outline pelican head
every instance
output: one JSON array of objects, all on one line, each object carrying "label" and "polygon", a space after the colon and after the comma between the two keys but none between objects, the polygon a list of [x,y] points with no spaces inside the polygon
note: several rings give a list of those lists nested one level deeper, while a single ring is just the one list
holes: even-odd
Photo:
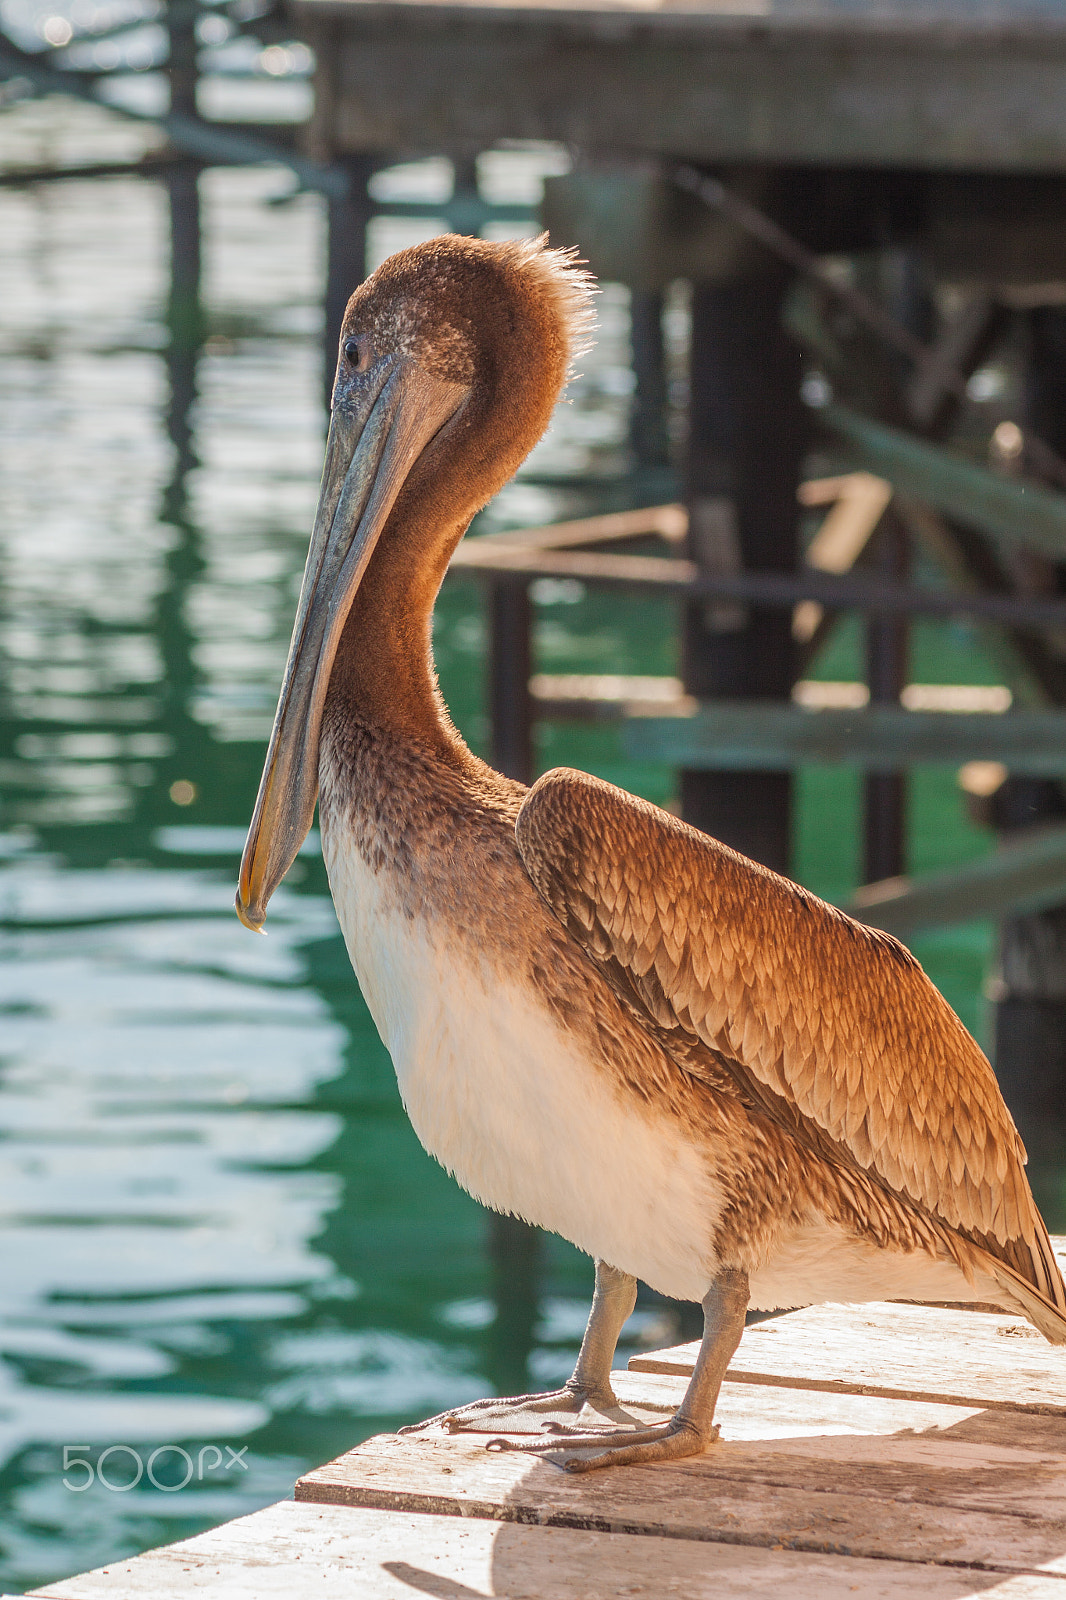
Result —
[{"label": "pelican head", "polygon": [[333,676],[361,652],[363,680],[388,671],[392,693],[402,698],[404,661],[412,661],[425,681],[432,607],[451,554],[476,511],[507,481],[546,428],[589,318],[590,279],[568,252],[548,250],[544,240],[498,242],[445,235],[390,257],[351,297],[344,317],[320,495],[276,717],[241,867],[236,912],[246,927],[261,931],[270,897],[291,864],[310,827],[318,792],[318,755],[323,712]]}]

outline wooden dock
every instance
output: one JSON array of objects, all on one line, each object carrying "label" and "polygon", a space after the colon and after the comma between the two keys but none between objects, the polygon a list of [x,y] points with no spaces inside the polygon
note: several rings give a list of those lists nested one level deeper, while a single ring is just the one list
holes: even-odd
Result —
[{"label": "wooden dock", "polygon": [[[390,1600],[426,1595],[452,1600],[600,1600],[605,1597],[840,1596],[1066,1600],[1066,1351],[1051,1347],[1021,1319],[998,1313],[883,1303],[809,1308],[748,1327],[718,1403],[722,1439],[698,1460],[574,1477],[549,1461],[489,1451],[472,1436],[378,1436],[298,1481],[295,1497],[202,1535],[35,1591],[36,1600],[94,1600],[103,1596],[364,1596]],[[684,1345],[635,1357],[615,1381],[620,1400],[636,1414],[673,1410],[683,1391],[697,1346]]]}]

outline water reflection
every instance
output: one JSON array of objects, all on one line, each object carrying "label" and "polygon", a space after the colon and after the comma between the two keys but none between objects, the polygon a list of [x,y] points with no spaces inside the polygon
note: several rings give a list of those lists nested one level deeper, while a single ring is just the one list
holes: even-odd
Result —
[{"label": "water reflection", "polygon": [[[282,663],[316,490],[324,423],[317,379],[322,214],[314,196],[277,208],[264,204],[289,185],[274,173],[188,169],[159,186],[120,180],[0,194],[0,864],[0,1082],[5,1288],[0,1325],[0,1490],[5,1500],[2,1584],[21,1587],[144,1547],[287,1494],[297,1473],[372,1432],[486,1391],[565,1377],[581,1332],[590,1271],[571,1251],[552,1246],[540,1314],[520,1261],[502,1287],[485,1254],[485,1214],[422,1154],[399,1105],[392,1071],[357,992],[314,849],[301,858],[275,903],[269,940],[250,939],[231,914],[235,870]],[[593,479],[625,450],[625,308],[608,306],[607,335],[571,412],[497,515],[525,521],[596,503],[544,480],[575,466]],[[161,1445],[246,1451],[233,1471],[216,1465],[177,1494],[145,1478],[127,1490],[132,1455],[111,1452],[107,1486],[64,1487],[63,1446],[94,1464],[111,1444],[148,1454]],[[479,603],[475,591],[454,589],[438,618],[438,646],[449,697],[472,738],[481,732]],[[55,128],[87,160],[117,135],[92,108],[28,105],[0,115],[0,157]],[[191,231],[195,198],[205,219],[201,266]],[[167,273],[172,228],[179,272]]]}]

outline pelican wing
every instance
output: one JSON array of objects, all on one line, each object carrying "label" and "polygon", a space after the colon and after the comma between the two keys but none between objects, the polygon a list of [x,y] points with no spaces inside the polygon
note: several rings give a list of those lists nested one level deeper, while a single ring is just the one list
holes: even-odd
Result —
[{"label": "pelican wing", "polygon": [[582,773],[560,769],[543,776],[528,794],[515,825],[519,852],[537,891],[621,995],[654,1023],[668,1050],[675,1036],[681,1066],[697,1073],[704,1046],[707,1080],[720,1082],[724,1066],[742,1099],[757,1105],[811,1149],[835,1155],[1012,1264],[1055,1306],[1066,1306],[1060,1274],[1022,1169],[1026,1155],[986,1057],[908,951],[895,938],[863,926],[796,885],[642,800]]}]

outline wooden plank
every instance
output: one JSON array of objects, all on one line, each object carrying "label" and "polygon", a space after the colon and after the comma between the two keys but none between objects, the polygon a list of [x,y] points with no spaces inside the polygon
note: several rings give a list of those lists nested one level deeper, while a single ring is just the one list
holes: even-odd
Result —
[{"label": "wooden plank", "polygon": [[[688,510],[682,503],[666,504],[481,535],[459,546],[453,565],[478,564],[495,552],[544,551],[573,549],[649,536],[658,536],[677,546],[684,541],[688,527]],[[863,470],[839,476],[809,480],[801,484],[797,495],[802,505],[809,507],[828,505],[830,509],[807,551],[807,563],[817,570],[839,574],[849,571],[893,494],[887,481]],[[410,209],[406,203],[397,211]]]},{"label": "wooden plank", "polygon": [[[914,1401],[874,1395],[805,1390],[780,1385],[725,1382],[716,1412],[724,1441],[731,1444],[757,1442],[766,1447],[787,1449],[815,1440],[826,1441],[825,1449],[839,1459],[850,1449],[845,1438],[853,1436],[865,1441],[864,1449],[880,1458],[888,1447],[884,1442],[889,1436],[920,1436],[924,1441],[977,1444],[1011,1451],[1028,1450],[1055,1464],[1055,1470],[1066,1469],[1066,1435],[1060,1415],[1010,1409],[966,1406],[953,1402]],[[625,1407],[676,1408],[688,1385],[685,1377],[618,1371],[611,1377],[617,1394]],[[1058,1516],[1062,1493],[1057,1484],[1048,1503]]]},{"label": "wooden plank", "polygon": [[[859,1435],[872,1438],[908,1431],[916,1434],[937,1428],[949,1428],[987,1415],[980,1407],[965,1407],[957,1404],[914,1401],[879,1396],[809,1391],[780,1385],[727,1382],[723,1385],[715,1415],[727,1441],[775,1441]],[[637,1371],[617,1371],[611,1376],[616,1394],[627,1409],[667,1415],[675,1411],[686,1391],[686,1377]],[[1044,1448],[1046,1427],[1051,1426],[1057,1449],[1063,1440],[1061,1420],[1026,1416],[1026,1423],[1036,1430],[1032,1436],[1041,1442],[1033,1448]],[[1003,1433],[996,1433],[995,1442],[1001,1442]],[[996,1412],[998,1418],[1015,1415]]]},{"label": "wooden plank", "polygon": [[538,717],[573,720],[616,720],[626,717],[657,715],[687,715],[696,712],[699,703],[685,695],[681,679],[658,676],[611,674],[538,674],[531,676],[529,689]]},{"label": "wooden plank", "polygon": [[289,1600],[341,1596],[346,1600],[409,1600],[421,1594],[446,1600],[611,1600],[618,1596],[684,1596],[688,1600],[730,1600],[784,1593],[802,1600],[924,1600],[964,1600],[991,1592],[1000,1600],[1062,1600],[1066,1587],[1060,1578],[1033,1573],[1008,1576],[972,1569],[922,1565],[918,1560],[881,1561],[674,1539],[667,1541],[620,1534],[421,1514],[416,1515],[284,1502],[197,1537],[36,1590],[37,1600],[151,1600],[208,1594],[224,1600],[255,1600],[280,1594]]},{"label": "wooden plank", "polygon": [[[962,1407],[934,1408],[917,1406],[897,1413],[894,1432],[886,1415],[870,1418],[871,1432],[821,1436],[817,1406],[792,1391],[791,1407],[809,1412],[811,1434],[740,1442],[724,1437],[696,1460],[575,1477],[542,1458],[487,1451],[477,1438],[429,1434],[407,1439],[377,1437],[300,1481],[296,1496],[301,1501],[639,1534],[654,1540],[682,1539],[839,1554],[872,1559],[964,1564],[1004,1572],[1040,1569],[1066,1583],[1066,1422],[1000,1414],[1001,1435],[968,1437],[965,1429],[982,1415]],[[754,1395],[729,1398],[723,1409],[723,1436],[729,1428],[729,1411]],[[861,1411],[864,1397],[849,1397],[850,1405]]]},{"label": "wooden plank", "polygon": [[[544,715],[646,716],[650,715],[691,716],[699,710],[699,701],[685,694],[681,678],[649,675],[575,673],[561,674],[538,673],[531,676],[528,689]],[[1012,707],[1012,691],[1004,685],[911,684],[904,687],[901,700],[906,709],[942,713],[1004,713]],[[792,702],[809,710],[862,710],[870,701],[868,685],[858,681],[800,679],[792,687]]]},{"label": "wooden plank", "polygon": [[[1066,1352],[1049,1344],[1021,1318],[998,1313],[874,1302],[863,1306],[820,1305],[748,1326],[728,1372],[734,1382],[968,1405],[1066,1417]],[[630,1358],[630,1371],[690,1376],[699,1346],[696,1342],[636,1356]]]},{"label": "wooden plank", "polygon": [[973,760],[997,760],[1026,774],[1056,776],[1066,772],[1066,712],[1019,710],[1008,713],[958,713],[909,711],[900,706],[881,704],[854,710],[811,710],[774,701],[704,701],[693,716],[644,718],[626,725],[623,736],[628,755],[699,770],[775,770],[807,762],[856,764],[871,772],[894,771],[902,765],[921,762],[961,764]]},{"label": "wooden plank", "polygon": [[671,503],[662,505],[476,536],[460,545],[452,559],[452,566],[475,565],[495,552],[561,550],[651,536],[660,537],[672,544],[680,544],[687,534],[688,514],[684,505]]},{"label": "wooden plank", "polygon": [[650,592],[686,599],[731,600],[754,603],[769,609],[788,609],[809,600],[835,610],[855,609],[888,615],[975,616],[1021,628],[1066,627],[1066,604],[1060,599],[921,587],[877,578],[834,574],[810,569],[796,573],[756,571],[711,574],[682,559],[624,555],[529,544],[515,536],[491,535],[460,544],[448,570],[478,574],[569,578],[635,594]]},{"label": "wooden plank", "polygon": [[453,556],[448,571],[481,571],[489,573],[514,573],[529,577],[546,576],[567,577],[599,582],[609,586],[664,590],[668,592],[687,593],[699,573],[694,563],[665,557],[622,556],[575,550],[559,550],[550,545],[541,546],[504,535],[490,535],[461,542]]},{"label": "wooden plank", "polygon": [[[800,485],[798,497],[803,506],[815,506],[829,503],[832,507],[806,550],[807,565],[818,570],[839,574],[850,571],[878,525],[893,493],[888,481],[866,472],[858,472],[831,479],[811,480]],[[824,610],[814,601],[804,601],[798,605],[793,617],[793,638],[800,644],[810,643],[822,620]]]}]

